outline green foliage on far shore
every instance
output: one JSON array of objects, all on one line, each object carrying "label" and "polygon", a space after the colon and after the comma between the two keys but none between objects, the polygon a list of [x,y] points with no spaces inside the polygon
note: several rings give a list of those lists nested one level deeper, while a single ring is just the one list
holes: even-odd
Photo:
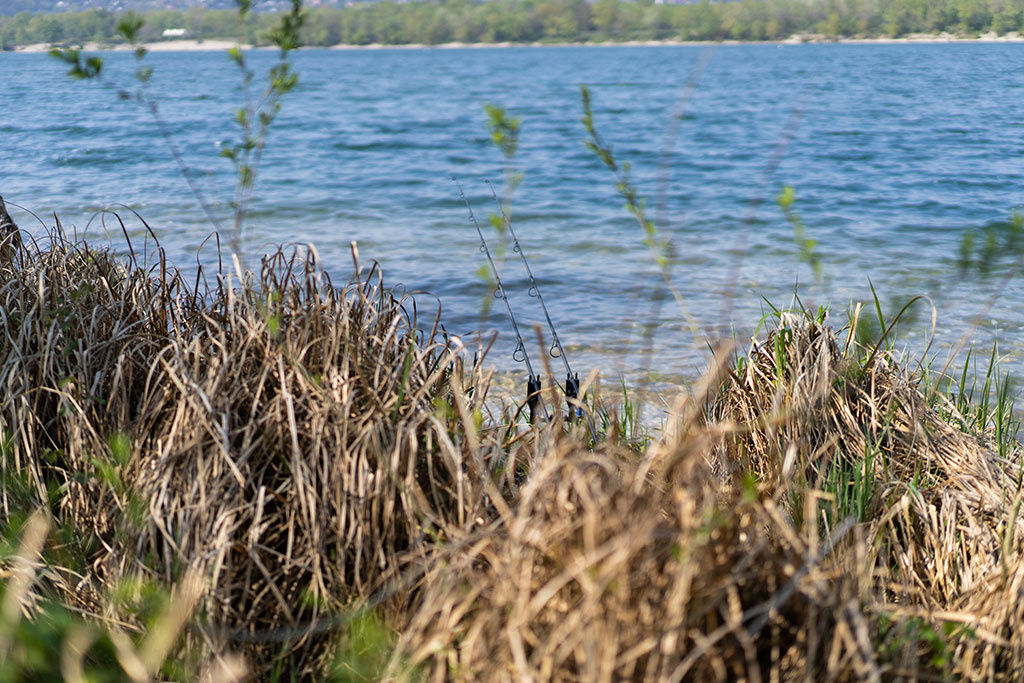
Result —
[{"label": "green foliage on far shore", "polygon": [[[1024,26],[1024,0],[934,0],[930,2],[861,0],[805,2],[801,0],[746,0],[726,3],[656,4],[650,0],[627,2],[616,0],[494,0],[487,2],[447,0],[440,2],[364,2],[341,8],[321,7],[311,10],[302,34],[302,43],[315,46],[378,44],[440,44],[452,42],[598,42],[608,40],[720,40],[773,41],[799,33],[830,37],[897,37],[913,33],[950,33],[967,36],[1021,31]],[[0,49],[35,43],[119,42],[117,27],[119,14],[102,9],[58,14],[21,14],[0,18]],[[186,11],[164,10],[145,12],[141,40],[160,40],[165,29],[183,28],[195,39],[234,38],[239,34],[235,11],[192,9]],[[279,17],[271,13],[248,13],[243,28],[247,41],[262,44]]]}]

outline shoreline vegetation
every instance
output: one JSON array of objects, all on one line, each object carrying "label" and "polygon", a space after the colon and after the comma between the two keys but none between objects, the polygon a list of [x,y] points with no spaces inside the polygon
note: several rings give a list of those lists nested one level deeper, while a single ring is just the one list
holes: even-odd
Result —
[{"label": "shoreline vegetation", "polygon": [[[772,44],[789,45],[812,44],[936,44],[959,43],[1024,43],[1024,36],[1015,32],[1002,35],[992,33],[969,37],[945,33],[935,34],[915,34],[898,37],[872,37],[831,38],[827,36],[796,34],[781,40],[751,41],[729,40],[717,41],[641,40],[586,42],[483,42],[471,43],[453,42],[438,44],[415,43],[399,44],[372,43],[368,44],[336,44],[321,49],[347,50],[416,49],[476,49],[554,47],[558,48],[696,46],[715,44],[724,45],[749,45]],[[208,52],[225,51],[238,46],[237,42],[227,39],[187,40],[165,40],[140,44],[149,52]],[[86,42],[80,48],[89,52],[129,52],[135,48],[127,44]],[[47,53],[60,44],[35,43],[13,47],[12,52]],[[241,49],[275,49],[268,46],[246,44]],[[318,49],[311,45],[303,49]]]},{"label": "shoreline vegetation", "polygon": [[[497,0],[490,2],[450,0],[439,2],[358,2],[342,8],[318,7],[307,10],[300,43],[312,47],[355,46],[425,46],[635,44],[684,44],[708,42],[920,42],[987,41],[1020,40],[1024,30],[1024,0],[938,0],[926,3],[903,0],[882,3],[860,0],[844,3],[791,0],[744,0],[726,3],[658,4],[648,1],[598,0],[592,4],[579,0]],[[272,13],[248,13],[240,23],[233,11],[193,9],[188,11],[152,10],[135,15],[142,19],[139,41],[152,49],[194,49],[209,41],[242,41],[257,46],[266,44],[268,35],[280,15]],[[120,41],[116,27],[120,19],[128,14],[99,10],[0,16],[0,49],[79,45],[116,46]]]},{"label": "shoreline vegetation", "polygon": [[0,659],[6,680],[372,680],[1010,680],[1024,665],[1022,457],[1009,390],[992,358],[987,371],[946,373],[896,355],[881,309],[874,327],[859,306],[845,326],[834,327],[823,311],[778,312],[746,351],[720,345],[704,377],[673,401],[660,434],[642,432],[628,403],[607,402],[592,377],[581,388],[597,434],[565,421],[565,402],[549,377],[544,395],[555,419],[530,427],[519,405],[489,401],[493,372],[405,296],[393,294],[377,267],[361,264],[353,245],[354,278],[336,287],[308,251],[271,253],[252,274],[238,267],[185,280],[156,249],[144,255],[67,241],[58,223],[31,241],[8,229],[0,237],[0,490]]}]

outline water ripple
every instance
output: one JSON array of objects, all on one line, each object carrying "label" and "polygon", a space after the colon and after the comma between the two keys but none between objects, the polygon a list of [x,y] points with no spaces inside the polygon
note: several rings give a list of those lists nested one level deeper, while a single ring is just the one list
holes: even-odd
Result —
[{"label": "water ripple", "polygon": [[[886,302],[925,292],[939,304],[946,345],[962,331],[1011,261],[1002,257],[992,275],[965,275],[958,270],[958,250],[965,231],[1005,234],[1013,208],[1024,206],[1024,114],[1014,105],[1024,82],[1016,67],[1024,45],[870,45],[724,46],[716,51],[681,120],[667,179],[658,172],[665,130],[678,95],[704,47],[456,50],[301,51],[296,58],[302,86],[288,99],[271,133],[250,216],[250,247],[278,241],[313,241],[339,283],[349,276],[348,242],[358,240],[364,257],[380,260],[389,278],[442,295],[447,329],[464,334],[487,325],[501,332],[491,359],[510,367],[512,343],[498,307],[480,321],[481,297],[489,296],[476,271],[482,264],[477,238],[449,177],[458,174],[481,222],[494,210],[485,178],[501,191],[505,161],[489,140],[483,102],[502,104],[523,120],[516,163],[525,178],[511,204],[517,232],[535,267],[563,338],[586,365],[637,373],[650,362],[639,347],[639,328],[658,310],[654,363],[691,372],[700,365],[702,346],[682,333],[692,315],[707,335],[750,331],[763,313],[762,296],[779,305],[791,301],[797,281],[803,299],[845,310],[852,298],[870,302],[869,278]],[[56,209],[66,224],[84,226],[98,206],[129,202],[158,230],[167,252],[188,269],[209,229],[147,112],[92,84],[73,82],[46,56],[0,53],[0,72],[8,94],[0,104],[5,151],[0,157],[0,195],[45,215]],[[221,53],[153,54],[152,93],[195,181],[204,188],[220,215],[230,215],[234,171],[215,154],[240,136],[230,117],[240,97],[236,73]],[[651,303],[662,280],[642,229],[623,209],[613,176],[583,144],[578,83],[591,86],[596,124],[658,217],[666,201],[659,238],[672,240],[671,277],[688,310]],[[1018,373],[1024,368],[1024,284],[1014,280],[987,318],[978,342],[1002,337]],[[796,187],[795,212],[822,257],[823,279],[819,282],[794,243],[793,227],[773,201],[784,183]],[[504,268],[515,306],[528,327],[540,321],[513,253],[506,247]],[[111,77],[131,76],[131,55],[106,55]],[[909,326],[908,340],[926,339],[926,329]],[[252,64],[265,70],[273,57],[259,52]],[[803,111],[796,129],[789,129],[798,106]]]}]

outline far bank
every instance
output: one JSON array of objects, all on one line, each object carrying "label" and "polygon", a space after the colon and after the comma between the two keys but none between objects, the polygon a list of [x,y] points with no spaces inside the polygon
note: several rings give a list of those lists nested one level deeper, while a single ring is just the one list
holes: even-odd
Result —
[{"label": "far bank", "polygon": [[[547,47],[585,48],[596,47],[660,47],[727,45],[755,45],[768,44],[789,45],[812,44],[893,44],[998,43],[1024,43],[1024,36],[1016,32],[1000,35],[991,32],[975,36],[958,35],[944,32],[914,34],[898,37],[881,36],[869,37],[858,36],[837,38],[815,34],[794,34],[782,40],[601,40],[548,42],[542,41],[520,42],[509,41],[489,42],[465,42],[455,41],[437,44],[423,43],[399,43],[339,44],[327,46],[307,46],[306,49],[323,48],[339,50],[422,49],[473,49]],[[152,52],[195,52],[228,50],[239,45],[236,41],[224,39],[182,39],[146,42],[143,47]],[[86,42],[77,45],[89,52],[105,51],[114,52],[129,51],[133,48],[125,43]],[[73,46],[68,43],[32,43],[13,47],[8,51],[32,53],[47,52],[56,47]],[[242,49],[274,49],[266,45],[243,43]]]}]

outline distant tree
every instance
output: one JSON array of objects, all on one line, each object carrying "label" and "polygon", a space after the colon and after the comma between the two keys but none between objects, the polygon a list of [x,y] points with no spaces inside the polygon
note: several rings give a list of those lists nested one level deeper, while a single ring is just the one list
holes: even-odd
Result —
[{"label": "distant tree", "polygon": [[606,34],[612,34],[616,33],[618,27],[619,13],[619,3],[615,0],[598,0],[592,6],[592,19],[595,29]]},{"label": "distant tree", "polygon": [[1022,13],[1020,9],[1007,6],[994,15],[992,21],[991,30],[1002,36],[1007,33],[1020,31],[1022,26]]},{"label": "distant tree", "polygon": [[53,15],[44,14],[33,16],[30,25],[30,29],[34,35],[38,36],[39,42],[50,43],[56,43],[64,40],[64,23]]},{"label": "distant tree", "polygon": [[970,34],[988,31],[992,23],[993,15],[989,8],[983,0],[960,0],[957,4],[957,10],[960,20],[959,30],[962,32]]},{"label": "distant tree", "polygon": [[536,17],[541,26],[544,37],[552,38],[571,39],[576,37],[584,27],[580,25],[578,13],[571,3],[554,0],[546,0],[535,6],[534,11]]},{"label": "distant tree", "polygon": [[699,4],[688,7],[679,15],[680,19],[677,24],[680,29],[680,36],[685,39],[692,40],[716,40],[724,38],[727,34],[723,19],[722,11],[716,6],[712,6],[707,0],[703,0]]}]

